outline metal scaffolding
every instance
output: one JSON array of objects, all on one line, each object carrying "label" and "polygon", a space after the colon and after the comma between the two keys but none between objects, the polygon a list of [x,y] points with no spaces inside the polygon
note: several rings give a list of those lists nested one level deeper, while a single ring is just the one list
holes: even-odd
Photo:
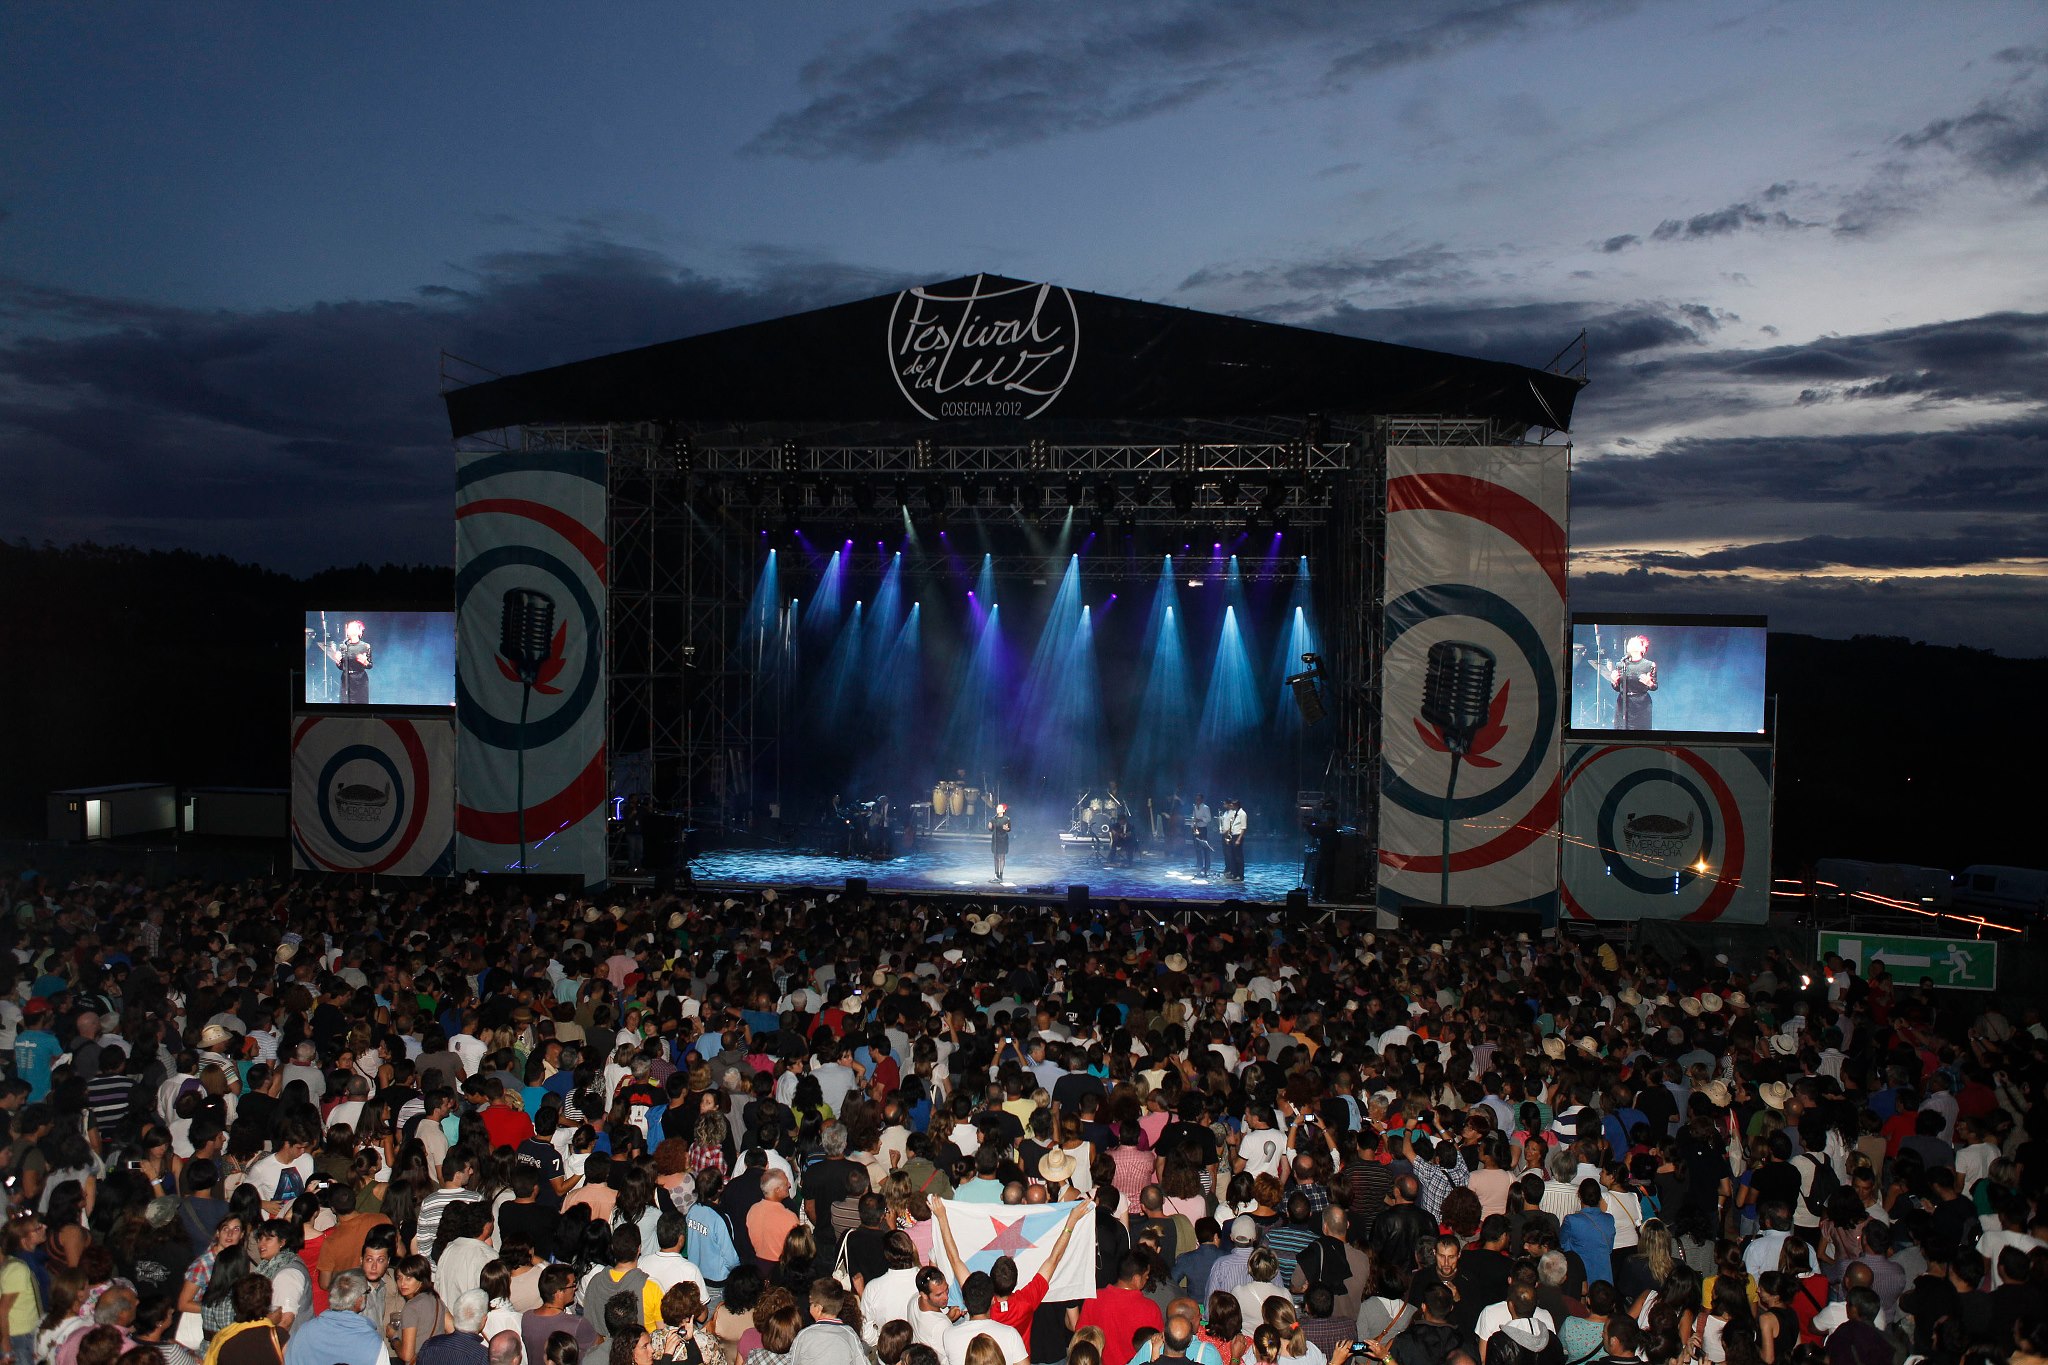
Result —
[{"label": "metal scaffolding", "polygon": [[[596,449],[607,454],[610,469],[609,696],[607,740],[616,791],[630,785],[682,810],[697,827],[747,827],[779,796],[780,742],[775,683],[740,654],[761,532],[779,536],[798,524],[881,524],[908,512],[940,524],[959,517],[1049,527],[1074,517],[1126,527],[1272,526],[1310,533],[1332,644],[1324,659],[1325,687],[1335,728],[1323,789],[1371,840],[1376,815],[1379,777],[1386,449],[1395,444],[1480,445],[1521,438],[1487,423],[1428,417],[1310,417],[1287,423],[1267,420],[1075,427],[1033,422],[1034,439],[935,440],[929,426],[850,431],[779,424],[771,430],[701,429],[657,423],[531,427],[518,432],[524,450]],[[1119,563],[1105,555],[1088,572],[1114,576]],[[1012,436],[1013,427],[973,435]]]}]

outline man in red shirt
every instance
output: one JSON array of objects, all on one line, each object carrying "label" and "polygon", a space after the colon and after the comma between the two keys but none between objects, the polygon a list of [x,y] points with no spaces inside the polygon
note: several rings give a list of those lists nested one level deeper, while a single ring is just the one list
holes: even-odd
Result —
[{"label": "man in red shirt", "polygon": [[503,1082],[492,1076],[484,1081],[491,1101],[480,1115],[493,1150],[503,1147],[515,1148],[534,1136],[534,1128],[530,1118],[518,1106],[516,1096],[504,1088]]},{"label": "man in red shirt", "polygon": [[[988,1317],[1017,1331],[1030,1349],[1032,1322],[1049,1289],[1049,1283],[1069,1245],[1073,1228],[1093,1206],[1085,1201],[1075,1203],[1046,1259],[1028,1283],[1018,1286],[1019,1267],[1012,1256],[1000,1255],[989,1272],[996,1292]],[[955,1283],[964,1283],[970,1272],[954,1243],[943,1200],[934,1200],[932,1206]]]},{"label": "man in red shirt", "polygon": [[1146,1327],[1163,1331],[1164,1319],[1159,1306],[1142,1291],[1148,1276],[1147,1259],[1141,1252],[1127,1253],[1120,1264],[1116,1282],[1102,1290],[1082,1307],[1076,1325],[1077,1329],[1098,1326],[1104,1331],[1103,1365],[1128,1365],[1134,1354],[1133,1337]]}]

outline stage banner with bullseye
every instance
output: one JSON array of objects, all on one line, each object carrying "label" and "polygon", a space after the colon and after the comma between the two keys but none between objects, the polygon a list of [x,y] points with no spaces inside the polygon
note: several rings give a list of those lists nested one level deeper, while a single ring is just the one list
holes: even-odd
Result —
[{"label": "stage banner with bullseye", "polygon": [[1557,849],[1564,643],[1568,639],[1566,597],[1568,448],[1532,445],[1495,447],[1392,447],[1388,453],[1382,700],[1382,775],[1379,833],[1379,904],[1394,909],[1409,905],[1520,907],[1554,915],[1557,902]]},{"label": "stage banner with bullseye", "polygon": [[1772,755],[1770,747],[1574,742],[1564,764],[1562,892],[1565,915],[1582,920],[1660,919],[1723,923],[1762,923],[1768,918],[1771,856]]},{"label": "stage banner with bullseye", "polygon": [[454,871],[455,740],[453,720],[445,717],[299,715],[294,717],[291,747],[291,842],[294,869],[407,876],[443,875]]},{"label": "stage banner with bullseye", "polygon": [[607,493],[605,456],[591,451],[466,452],[458,456],[456,557],[458,770],[457,863],[463,871],[527,871],[581,876],[587,885],[605,878],[605,776]]}]

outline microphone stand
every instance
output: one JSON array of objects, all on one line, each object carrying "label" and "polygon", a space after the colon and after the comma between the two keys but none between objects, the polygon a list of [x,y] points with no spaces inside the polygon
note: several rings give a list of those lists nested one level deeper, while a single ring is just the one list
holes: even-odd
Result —
[{"label": "microphone stand", "polygon": [[1450,806],[1455,791],[1462,755],[1462,745],[1454,743],[1450,747],[1449,777],[1444,798],[1444,812],[1441,820],[1442,832],[1440,879],[1440,905],[1449,906],[1451,843],[1451,829]]},{"label": "microphone stand", "polygon": [[516,767],[515,800],[517,811],[517,834],[519,849],[519,871],[524,876],[528,871],[526,819],[526,807],[524,797],[524,777],[525,733],[533,685],[522,670],[522,700],[516,734],[515,763]]}]

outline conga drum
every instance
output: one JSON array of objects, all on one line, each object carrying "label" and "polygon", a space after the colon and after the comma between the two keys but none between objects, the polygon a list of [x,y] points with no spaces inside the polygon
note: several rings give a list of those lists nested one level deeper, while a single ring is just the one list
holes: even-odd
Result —
[{"label": "conga drum", "polygon": [[932,813],[936,816],[942,816],[948,813],[949,807],[949,793],[952,783],[943,781],[936,784],[933,791]]},{"label": "conga drum", "polygon": [[963,792],[965,814],[974,815],[979,812],[981,794],[980,790],[972,787],[964,787]]},{"label": "conga drum", "polygon": [[967,806],[964,784],[954,783],[949,785],[949,813],[953,816],[959,816],[964,814]]}]

